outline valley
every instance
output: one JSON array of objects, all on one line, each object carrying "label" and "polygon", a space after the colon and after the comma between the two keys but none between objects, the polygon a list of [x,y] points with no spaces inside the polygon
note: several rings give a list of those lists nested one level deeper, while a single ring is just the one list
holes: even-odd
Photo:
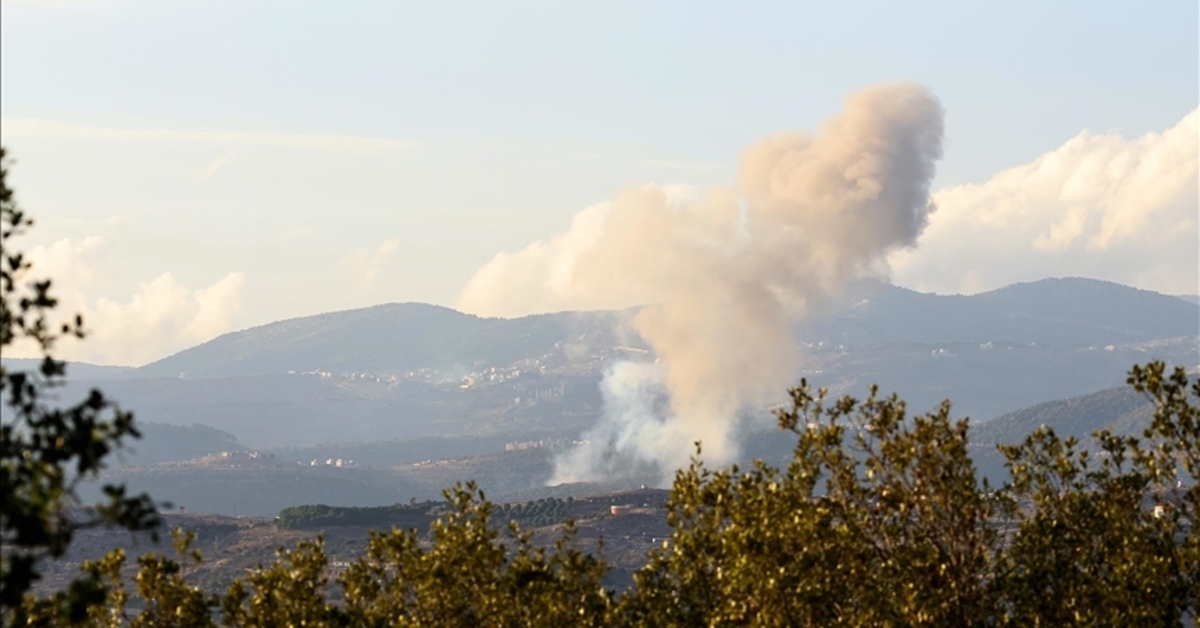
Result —
[{"label": "valley", "polygon": [[[621,361],[650,362],[655,359],[630,326],[633,312],[540,315],[518,319],[483,319],[420,304],[399,304],[282,322],[231,334],[137,369],[88,367],[60,393],[66,399],[95,385],[135,413],[146,437],[122,451],[104,477],[200,514],[270,517],[296,505],[367,506],[434,499],[457,481],[476,480],[491,497],[510,500],[536,499],[660,485],[662,478],[645,474],[611,478],[604,484],[546,486],[556,457],[576,447],[606,411],[600,385],[608,366]],[[1110,422],[1130,432],[1147,417],[1121,388],[1129,366],[1153,359],[1196,366],[1200,352],[1200,307],[1183,299],[1091,280],[1065,279],[1022,284],[972,297],[929,295],[877,284],[858,284],[848,291],[844,308],[795,328],[796,350],[803,358],[793,381],[804,378],[836,395],[864,396],[871,383],[906,400],[911,413],[927,411],[949,397],[956,416],[971,417],[981,467],[993,478],[1003,475],[994,444],[1021,437],[1043,421],[1080,437]],[[777,433],[770,408],[787,399],[782,389],[777,397],[743,410],[737,421],[742,459],[784,460],[792,441]],[[1058,402],[1113,388],[1105,403]],[[96,497],[95,485],[84,487],[85,497]]]}]

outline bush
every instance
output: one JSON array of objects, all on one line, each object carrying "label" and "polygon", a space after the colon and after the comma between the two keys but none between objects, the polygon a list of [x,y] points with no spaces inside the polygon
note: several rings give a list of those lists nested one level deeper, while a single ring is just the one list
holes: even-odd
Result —
[{"label": "bush", "polygon": [[[1002,447],[1013,479],[999,488],[979,482],[967,451],[967,423],[951,419],[948,404],[929,414],[909,418],[896,397],[829,400],[804,385],[792,391],[793,407],[779,415],[781,426],[797,435],[794,457],[785,470],[757,463],[749,469],[708,470],[698,461],[678,473],[667,505],[672,537],[635,575],[635,587],[620,595],[602,589],[607,566],[574,546],[574,525],[567,523],[554,547],[536,548],[518,523],[508,525],[516,547],[506,551],[494,520],[505,512],[532,512],[537,503],[497,509],[471,484],[447,491],[443,516],[431,524],[428,540],[415,530],[371,533],[366,554],[331,582],[321,538],[280,554],[279,560],[234,581],[222,595],[207,596],[181,578],[181,563],[156,555],[141,556],[135,594],[128,593],[120,576],[121,551],[83,568],[107,595],[83,624],[101,625],[132,598],[141,598],[138,621],[164,620],[164,625],[213,625],[213,612],[228,626],[300,625],[327,626],[428,625],[500,626],[859,625],[935,626],[948,625],[1178,625],[1196,613],[1198,541],[1195,526],[1200,419],[1192,400],[1200,391],[1181,368],[1168,373],[1160,362],[1133,369],[1129,383],[1155,400],[1158,414],[1142,440],[1097,434],[1103,450],[1092,456],[1043,428],[1019,444]],[[37,621],[54,603],[28,598],[17,616]],[[320,518],[335,510],[318,506],[296,510]],[[199,561],[179,536],[180,553]],[[540,507],[553,511],[561,502],[547,499]]]}]

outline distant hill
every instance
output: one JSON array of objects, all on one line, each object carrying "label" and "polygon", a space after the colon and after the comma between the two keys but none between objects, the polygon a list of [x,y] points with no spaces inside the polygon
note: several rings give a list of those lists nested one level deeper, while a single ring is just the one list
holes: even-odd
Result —
[{"label": "distant hill", "polygon": [[[436,450],[440,456],[476,455],[499,440],[515,442],[577,436],[600,417],[604,407],[599,384],[606,367],[616,360],[653,360],[627,324],[632,312],[559,313],[508,319],[478,317],[435,306],[406,302],[282,321],[224,335],[138,369],[68,365],[70,385],[59,394],[62,400],[78,399],[96,383],[142,421],[187,426],[202,424],[235,435],[241,445],[258,448],[300,447],[355,442],[360,445],[394,440],[377,455],[421,459],[420,448]],[[1131,364],[1158,359],[1195,366],[1200,352],[1200,307],[1175,297],[1097,280],[1047,279],[966,297],[925,294],[868,281],[849,287],[845,308],[796,329],[803,369],[795,374],[836,393],[862,396],[872,382],[906,399],[914,411],[927,411],[947,397],[953,401],[955,414],[981,421],[1040,403],[1121,385]],[[147,460],[176,460],[177,453],[152,454],[149,441],[140,447]]]},{"label": "distant hill", "polygon": [[[79,362],[66,362],[66,376],[70,379],[97,380],[104,380],[119,379],[136,375],[136,369],[128,366],[119,366],[97,365]],[[0,361],[5,367],[15,371],[37,371],[40,367],[41,359],[13,358],[4,358]]]},{"label": "distant hill", "polygon": [[[613,346],[620,343],[642,346],[634,334],[621,331],[622,314],[602,312],[546,314],[511,319],[481,318],[442,307],[415,303],[401,303],[286,320],[228,334],[137,369],[135,376],[205,378],[321,370],[337,372],[399,372],[424,368],[461,367],[464,372],[536,357],[562,344]],[[994,291],[971,296],[926,294],[870,281],[852,287],[849,308],[797,328],[802,342],[823,342],[863,346],[884,343],[1004,342],[1058,346],[1103,346],[1200,334],[1200,307],[1176,297],[1097,280],[1066,278],[1011,285]]]},{"label": "distant hill", "polygon": [[118,457],[125,464],[147,465],[165,462],[185,461],[223,452],[241,451],[247,448],[237,442],[237,436],[202,424],[184,425],[176,425],[138,421],[137,426],[142,435],[141,439],[128,442],[128,448],[120,451]]},{"label": "distant hill", "polygon": [[[253,448],[311,446],[319,443],[376,442],[391,439],[410,440],[441,436],[470,437],[509,435],[509,440],[524,440],[513,434],[530,433],[541,439],[549,432],[576,434],[598,417],[601,400],[595,377],[543,377],[536,372],[495,385],[461,389],[457,382],[438,384],[416,381],[392,382],[306,375],[267,375],[197,379],[164,378],[103,381],[104,393],[133,411],[137,420],[188,426],[199,423],[236,435],[240,443]],[[63,399],[80,399],[91,382],[74,382],[61,393]],[[541,390],[554,386],[562,393],[554,398],[529,399],[526,390]],[[474,445],[462,444],[462,452],[451,455],[475,452]]]},{"label": "distant hill", "polygon": [[1189,295],[1177,295],[1177,297],[1187,302],[1194,304],[1200,305],[1200,295],[1191,294]]},{"label": "distant hill", "polygon": [[503,365],[543,354],[561,343],[588,342],[617,343],[613,335],[614,313],[568,313],[531,316],[514,319],[482,318],[443,307],[416,303],[390,304],[282,321],[228,334],[137,369],[141,377],[222,377],[321,370],[336,372],[400,372],[425,368],[460,368],[464,373],[483,367]]},{"label": "distant hill", "polygon": [[1119,434],[1139,436],[1153,418],[1154,406],[1146,397],[1126,385],[1070,398],[1042,403],[998,417],[972,427],[971,440],[979,444],[1012,444],[1020,442],[1041,425],[1048,425],[1061,437],[1072,436],[1086,442],[1095,431],[1108,428]]},{"label": "distant hill", "polygon": [[1110,429],[1116,435],[1141,437],[1143,432],[1152,423],[1155,409],[1153,403],[1127,386],[1120,386],[1070,398],[1045,402],[1012,412],[983,423],[972,423],[970,434],[973,460],[982,477],[986,477],[997,486],[1009,480],[1009,474],[1005,466],[1005,458],[997,449],[997,444],[1018,444],[1042,424],[1051,427],[1060,438],[1075,437],[1080,443],[1079,447],[1095,453],[1099,448],[1092,435],[1101,429]]},{"label": "distant hill", "polygon": [[805,355],[807,378],[816,385],[827,387],[838,394],[862,396],[871,384],[878,384],[882,393],[897,392],[914,411],[928,411],[945,399],[952,400],[955,416],[969,416],[975,421],[988,420],[1038,403],[1085,394],[1122,385],[1132,365],[1159,359],[1171,364],[1194,365],[1200,354],[1200,339],[1192,337],[1099,347],[1064,347],[1010,343],[885,344]]},{"label": "distant hill", "polygon": [[849,290],[850,307],[834,315],[801,327],[802,338],[857,345],[897,342],[918,343],[989,342],[1032,343],[1055,346],[1102,346],[1200,334],[1200,307],[1180,298],[1103,281],[1078,278],[1062,278],[1015,284],[993,291],[970,296],[927,294],[885,284],[865,282]]}]

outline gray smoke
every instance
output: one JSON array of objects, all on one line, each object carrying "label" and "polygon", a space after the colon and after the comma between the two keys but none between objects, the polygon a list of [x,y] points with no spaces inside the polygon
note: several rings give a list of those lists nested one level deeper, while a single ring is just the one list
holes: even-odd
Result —
[{"label": "gray smoke", "polygon": [[[584,437],[590,442],[557,460],[555,482],[595,479],[630,464],[650,465],[667,474],[687,462],[696,440],[702,441],[706,460],[722,464],[738,453],[733,420],[741,407],[781,393],[793,379],[799,355],[790,332],[793,323],[836,297],[848,282],[868,276],[887,276],[886,256],[898,248],[913,246],[933,210],[928,191],[942,144],[942,106],[925,88],[904,83],[873,86],[847,97],[844,113],[825,122],[817,134],[787,133],[764,138],[745,149],[735,189],[716,188],[694,197],[676,188],[646,185],[626,189],[611,200],[583,210],[566,232],[513,254],[500,254],[472,277],[459,299],[458,308],[483,315],[513,316],[546,311],[611,309],[643,305],[632,325],[659,357],[659,364],[613,364],[602,383],[607,405],[604,419]],[[665,408],[653,401],[664,389],[669,403]]]}]

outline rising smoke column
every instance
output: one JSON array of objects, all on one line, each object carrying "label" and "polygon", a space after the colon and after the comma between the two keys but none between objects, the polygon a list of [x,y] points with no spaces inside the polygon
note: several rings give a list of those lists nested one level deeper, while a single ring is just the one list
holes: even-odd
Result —
[{"label": "rising smoke column", "polygon": [[[584,437],[590,442],[557,461],[555,482],[589,480],[641,463],[667,474],[687,462],[696,440],[702,441],[706,460],[722,464],[738,453],[732,420],[743,405],[783,391],[796,373],[798,355],[790,330],[793,323],[839,294],[846,282],[887,273],[885,257],[896,249],[913,246],[933,210],[928,194],[942,142],[942,108],[928,90],[912,84],[889,84],[869,87],[846,98],[844,113],[824,122],[818,134],[790,133],[764,138],[745,149],[735,189],[716,188],[694,198],[673,189],[650,185],[631,188],[578,214],[567,232],[513,254],[500,254],[470,279],[458,302],[459,309],[483,315],[510,316],[567,309],[607,309],[642,306],[632,325],[659,357],[660,364],[612,364],[601,387],[606,401],[605,418]],[[655,403],[656,392],[665,388],[670,407]]]}]

